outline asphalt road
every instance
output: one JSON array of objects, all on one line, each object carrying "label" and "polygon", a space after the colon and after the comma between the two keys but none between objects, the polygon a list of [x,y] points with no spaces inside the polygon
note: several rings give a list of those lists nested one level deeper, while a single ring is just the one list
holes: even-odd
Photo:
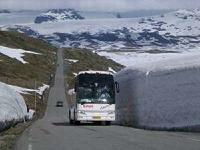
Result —
[{"label": "asphalt road", "polygon": [[[87,125],[73,126],[69,125],[68,120],[68,105],[66,100],[65,93],[63,70],[63,65],[62,50],[59,50],[58,55],[58,65],[56,74],[54,87],[50,91],[48,106],[46,113],[43,119],[39,120],[33,124],[30,128],[26,130],[23,134],[18,140],[15,145],[14,150],[200,150],[200,133],[182,133],[166,132],[148,131],[136,129],[132,128],[113,125],[109,126],[101,126]],[[59,108],[55,106],[57,101],[63,101],[63,107]]]}]

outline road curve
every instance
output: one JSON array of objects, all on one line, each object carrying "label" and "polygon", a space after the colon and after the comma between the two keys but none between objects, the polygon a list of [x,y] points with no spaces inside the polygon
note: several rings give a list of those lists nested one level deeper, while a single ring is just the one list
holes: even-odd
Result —
[{"label": "road curve", "polygon": [[[58,65],[55,78],[55,84],[51,89],[49,95],[49,99],[47,108],[46,113],[43,119],[39,120],[33,124],[30,128],[25,131],[17,141],[14,147],[14,150],[200,150],[200,133],[181,133],[167,132],[147,131],[126,127],[111,125],[113,126],[97,126],[87,125],[73,126],[69,125],[68,120],[68,106],[65,95],[65,91],[63,69],[63,63],[62,48],[58,52]],[[63,101],[63,107],[59,108],[55,107],[56,101]]]}]

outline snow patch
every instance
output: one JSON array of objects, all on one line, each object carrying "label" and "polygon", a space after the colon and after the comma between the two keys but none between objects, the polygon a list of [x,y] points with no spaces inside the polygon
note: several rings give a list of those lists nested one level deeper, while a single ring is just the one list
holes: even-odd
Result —
[{"label": "snow patch", "polygon": [[82,71],[78,73],[78,75],[83,74],[101,74],[114,75],[110,72],[106,71],[95,71],[92,70],[88,71]]},{"label": "snow patch", "polygon": [[64,59],[70,62],[75,63],[79,61],[80,60],[70,59]]},{"label": "snow patch", "polygon": [[14,91],[19,93],[22,94],[29,94],[29,92],[35,92],[35,90],[33,89],[24,88],[17,86],[11,85],[7,85],[14,90]]},{"label": "snow patch", "polygon": [[30,108],[27,114],[27,119],[30,120],[32,119],[34,114],[35,114],[35,110],[31,109]]},{"label": "snow patch", "polygon": [[25,88],[17,86],[12,85],[8,85],[8,86],[17,92],[23,94],[29,94],[29,92],[35,92],[36,90],[36,93],[40,94],[38,95],[43,95],[43,92],[50,87],[48,86],[50,85],[43,84],[43,86],[39,87],[37,90]]},{"label": "snow patch", "polygon": [[111,66],[110,68],[109,66],[108,71],[113,73],[114,75],[116,72]]},{"label": "snow patch", "polygon": [[69,89],[68,91],[68,95],[70,95],[70,96],[75,94],[75,89]]},{"label": "snow patch", "polygon": [[49,85],[43,84],[43,86],[39,87],[37,91],[36,91],[39,95],[43,95],[44,91],[49,88]]},{"label": "snow patch", "polygon": [[79,75],[77,73],[73,73],[74,77],[75,76]]},{"label": "snow patch", "polygon": [[23,57],[25,56],[24,53],[35,54],[39,55],[39,53],[31,52],[33,51],[28,51],[20,49],[8,48],[9,47],[0,46],[0,53],[1,53],[11,58],[12,58],[16,59],[24,64],[29,63],[25,61],[24,61]]}]

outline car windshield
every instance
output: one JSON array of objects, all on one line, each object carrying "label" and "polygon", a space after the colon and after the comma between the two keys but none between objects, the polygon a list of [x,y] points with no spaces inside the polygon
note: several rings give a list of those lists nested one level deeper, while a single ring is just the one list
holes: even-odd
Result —
[{"label": "car windshield", "polygon": [[108,103],[114,103],[114,84],[113,77],[110,75],[87,75],[83,76],[80,76],[79,78],[78,95],[79,103],[103,103],[107,104]]}]

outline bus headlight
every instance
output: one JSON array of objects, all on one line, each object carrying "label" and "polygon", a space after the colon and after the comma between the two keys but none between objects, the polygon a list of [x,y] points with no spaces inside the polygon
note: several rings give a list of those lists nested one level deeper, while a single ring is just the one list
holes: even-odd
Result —
[{"label": "bus headlight", "polygon": [[79,109],[78,113],[81,114],[86,114],[85,111],[80,111]]}]

